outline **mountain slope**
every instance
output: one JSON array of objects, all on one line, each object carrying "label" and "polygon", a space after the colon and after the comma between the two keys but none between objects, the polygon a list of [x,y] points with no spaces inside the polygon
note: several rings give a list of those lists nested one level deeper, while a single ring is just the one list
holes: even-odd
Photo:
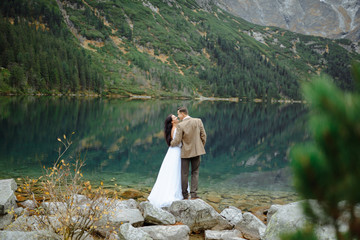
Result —
[{"label": "mountain slope", "polygon": [[[15,72],[11,70],[14,63],[24,71],[18,76],[24,84],[21,91],[26,93],[31,89],[36,92],[55,89],[59,92],[77,92],[87,90],[103,94],[168,96],[209,96],[251,98],[287,98],[300,99],[299,82],[308,80],[312,74],[327,73],[334,77],[336,83],[346,89],[351,89],[352,85],[349,68],[351,61],[355,59],[360,60],[359,56],[352,47],[351,42],[346,40],[334,40],[297,34],[274,27],[264,27],[252,24],[230,14],[209,3],[205,8],[194,1],[155,0],[151,1],[83,0],[30,0],[11,0],[0,4],[3,24],[9,30],[17,28],[51,37],[62,36],[58,41],[64,41],[89,59],[89,61],[78,61],[73,66],[71,82],[77,81],[73,88],[65,89],[71,85],[62,83],[68,81],[65,74],[58,77],[58,83],[53,83],[53,77],[47,77],[48,81],[42,88],[33,85],[29,78],[29,67],[17,56],[26,54],[29,48],[37,49],[36,44],[30,43],[27,49],[17,48],[10,44],[12,40],[7,36],[0,44],[7,43],[6,47],[2,46],[0,54],[4,55],[10,47],[13,52],[14,58],[2,62],[0,78],[0,92],[18,91],[19,87],[13,83]],[[81,66],[95,70],[99,83],[84,87],[84,82],[76,79],[88,79],[92,74],[81,74]],[[28,27],[29,23],[37,23],[45,27],[36,29]],[[38,75],[44,76],[43,69],[39,68]],[[48,70],[53,69],[46,60]],[[28,42],[28,38],[17,41]],[[52,16],[56,16],[55,24]],[[97,67],[89,67],[93,63]]]},{"label": "mountain slope", "polygon": [[303,34],[314,35],[333,38],[347,38],[355,42],[360,41],[360,2],[356,0],[343,0],[339,1],[329,0],[287,0],[277,1],[255,0],[216,0],[216,4],[223,9],[228,11],[233,14],[254,23],[263,25],[279,27]]}]

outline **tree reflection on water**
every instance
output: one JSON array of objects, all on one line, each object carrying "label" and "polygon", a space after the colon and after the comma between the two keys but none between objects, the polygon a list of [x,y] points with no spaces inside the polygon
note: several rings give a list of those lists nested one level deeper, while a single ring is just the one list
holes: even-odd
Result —
[{"label": "tree reflection on water", "polygon": [[[211,183],[219,183],[234,184],[238,181],[245,181],[241,176],[248,176],[244,173],[276,172],[288,166],[287,150],[295,143],[308,140],[305,128],[307,108],[302,104],[287,104],[246,103],[175,100],[135,100],[106,98],[36,97],[0,97],[0,174],[0,178],[9,177],[33,176],[41,173],[41,165],[48,165],[57,157],[58,143],[56,139],[64,134],[69,135],[73,132],[73,145],[68,157],[86,157],[86,170],[89,176],[106,178],[115,177],[122,174],[131,176],[134,180],[144,178],[155,179],[167,149],[162,130],[164,120],[169,113],[176,114],[177,107],[183,105],[187,106],[191,116],[202,118],[208,137],[206,148],[207,154],[203,156],[200,177]],[[287,176],[278,181],[289,181],[288,174],[279,174],[280,178]],[[146,183],[152,185],[152,179]]]}]

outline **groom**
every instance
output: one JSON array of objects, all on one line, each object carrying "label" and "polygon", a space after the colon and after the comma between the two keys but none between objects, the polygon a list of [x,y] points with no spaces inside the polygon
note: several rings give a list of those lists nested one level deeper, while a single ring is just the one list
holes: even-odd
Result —
[{"label": "groom", "polygon": [[197,118],[192,118],[188,115],[188,111],[186,107],[180,107],[177,112],[178,116],[182,121],[178,124],[175,137],[171,142],[171,146],[178,146],[182,141],[181,158],[181,176],[182,192],[184,199],[188,199],[188,186],[189,166],[191,163],[191,187],[190,189],[191,199],[195,199],[199,198],[197,194],[199,173],[200,160],[200,156],[205,154],[206,133],[201,119]]}]

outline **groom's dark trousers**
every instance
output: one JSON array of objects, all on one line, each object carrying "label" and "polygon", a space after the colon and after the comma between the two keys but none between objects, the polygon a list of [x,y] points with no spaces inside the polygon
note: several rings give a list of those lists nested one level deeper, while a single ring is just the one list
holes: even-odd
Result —
[{"label": "groom's dark trousers", "polygon": [[191,163],[191,183],[190,192],[191,198],[195,198],[199,196],[197,196],[198,184],[199,172],[200,160],[200,156],[194,156],[196,157],[188,158],[181,158],[181,176],[182,192],[184,199],[188,198],[188,185],[189,167]]}]

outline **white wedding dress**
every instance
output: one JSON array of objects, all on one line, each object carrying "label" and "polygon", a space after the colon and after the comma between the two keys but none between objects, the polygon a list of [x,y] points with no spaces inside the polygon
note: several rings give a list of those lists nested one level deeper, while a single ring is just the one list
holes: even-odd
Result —
[{"label": "white wedding dress", "polygon": [[[148,198],[151,204],[159,208],[166,207],[170,206],[173,201],[179,200],[183,199],[181,184],[181,146],[172,147],[170,146],[165,156],[159,171],[156,181]],[[176,133],[176,128],[173,135],[174,137]]]}]

